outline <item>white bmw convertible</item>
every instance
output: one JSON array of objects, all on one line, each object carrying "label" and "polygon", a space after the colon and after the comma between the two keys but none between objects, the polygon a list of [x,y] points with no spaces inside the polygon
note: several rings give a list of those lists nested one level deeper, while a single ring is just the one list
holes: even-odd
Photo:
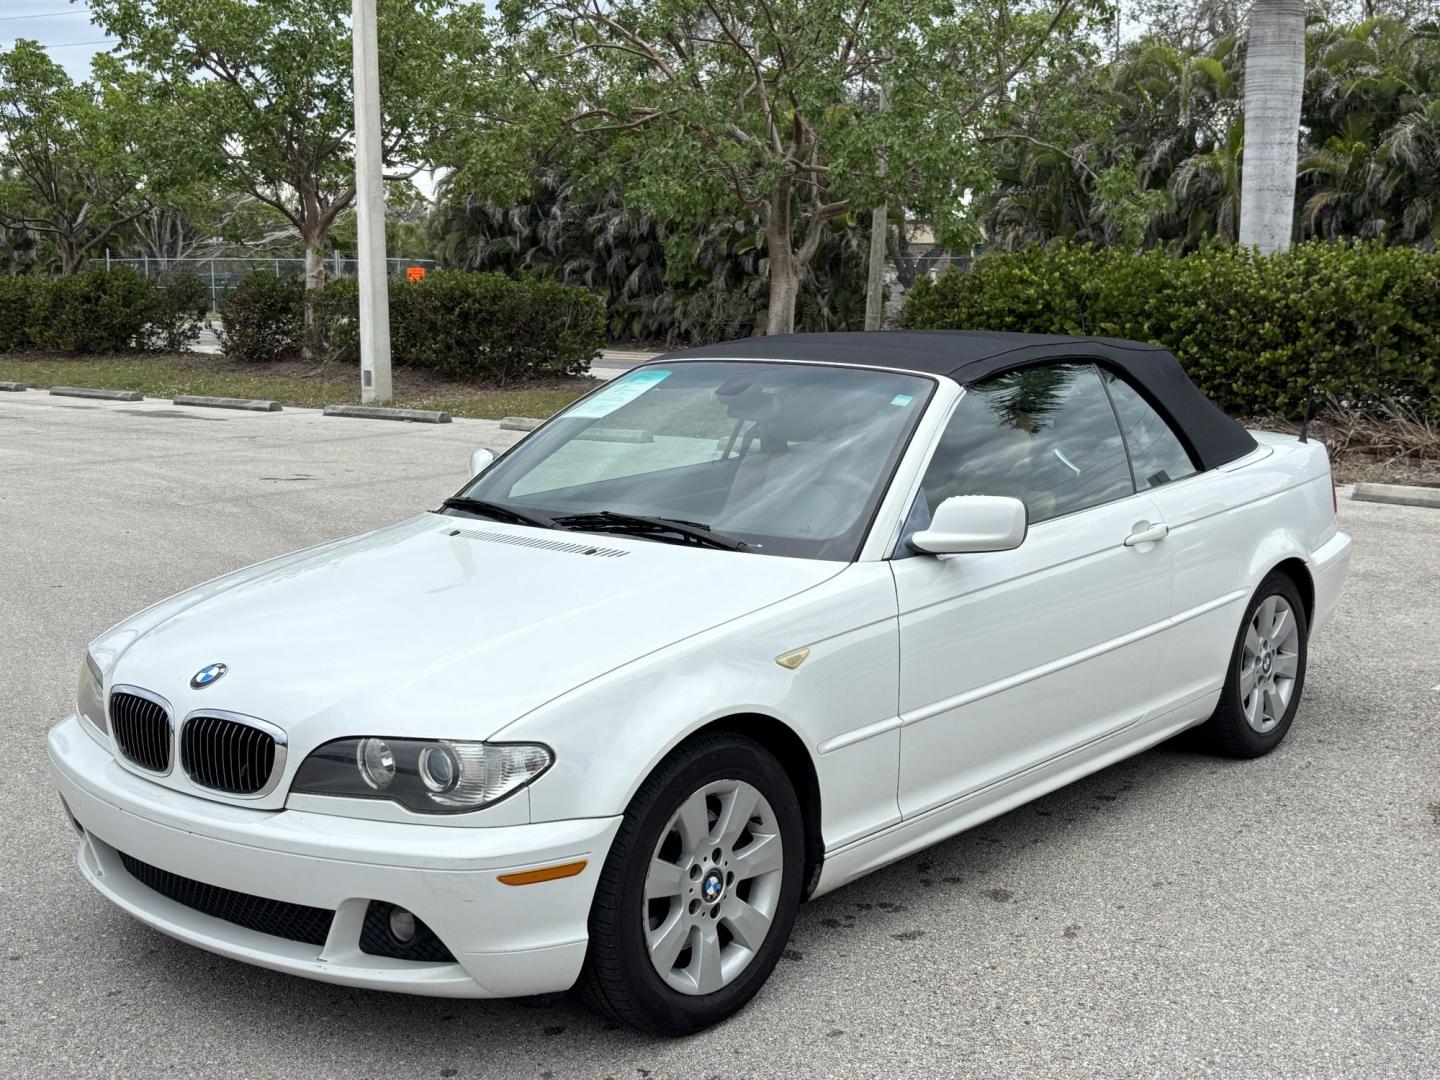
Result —
[{"label": "white bmw convertible", "polygon": [[736,1012],[762,987],[785,945],[800,903],[1196,725],[1222,754],[1258,757],[1281,743],[1301,703],[1309,639],[1337,602],[1351,543],[1337,528],[1328,457],[1317,443],[1243,430],[1200,394],[1168,352],[1130,342],[972,333],[779,336],[677,353],[635,369],[559,414],[497,460],[478,452],[469,484],[439,508],[368,534],[315,547],[205,583],[136,615],[95,639],[82,663],[76,711],[48,735],[53,774],[80,837],[80,871],[113,903],[164,933],[228,957],[347,986],[460,997],[545,995],[576,986],[607,1014],[651,1031],[693,1032]]}]

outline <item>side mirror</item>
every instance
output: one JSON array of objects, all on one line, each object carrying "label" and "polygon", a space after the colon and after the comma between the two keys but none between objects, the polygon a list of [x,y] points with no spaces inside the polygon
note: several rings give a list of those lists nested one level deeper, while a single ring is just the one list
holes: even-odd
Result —
[{"label": "side mirror", "polygon": [[469,477],[472,479],[489,467],[496,459],[496,454],[491,450],[483,448],[474,451],[471,455]]},{"label": "side mirror", "polygon": [[915,534],[909,542],[918,550],[935,555],[1003,551],[1018,548],[1024,541],[1028,528],[1028,513],[1024,502],[1010,496],[957,496],[945,499],[936,510],[929,528]]}]

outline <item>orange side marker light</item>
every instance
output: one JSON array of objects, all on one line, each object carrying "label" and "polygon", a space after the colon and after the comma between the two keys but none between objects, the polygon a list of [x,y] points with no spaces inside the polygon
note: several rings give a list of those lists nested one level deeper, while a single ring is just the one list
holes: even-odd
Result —
[{"label": "orange side marker light", "polygon": [[586,859],[538,869],[505,873],[498,875],[498,880],[506,885],[519,886],[572,877],[581,873],[587,865]]}]

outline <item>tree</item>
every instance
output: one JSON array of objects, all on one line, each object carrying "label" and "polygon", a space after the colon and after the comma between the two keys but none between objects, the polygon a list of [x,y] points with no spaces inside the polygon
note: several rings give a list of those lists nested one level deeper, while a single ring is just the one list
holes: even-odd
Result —
[{"label": "tree", "polygon": [[1401,203],[1401,234],[1407,240],[1421,244],[1427,250],[1434,250],[1440,239],[1440,96],[1404,116],[1388,133],[1382,145],[1382,151],[1391,168],[1396,187],[1403,187],[1405,197]]},{"label": "tree", "polygon": [[1305,66],[1305,0],[1256,0],[1251,12],[1244,95],[1245,138],[1241,177],[1239,241],[1243,246],[1255,246],[1263,255],[1283,250],[1291,245],[1295,216],[1296,175]]},{"label": "tree", "polygon": [[1147,26],[1156,37],[1186,52],[1203,52],[1217,41],[1238,36],[1244,28],[1248,0],[1132,0],[1133,6],[1126,4],[1125,13]]},{"label": "tree", "polygon": [[[1125,45],[1114,62],[1098,70],[1057,72],[1026,86],[1017,98],[1010,125],[989,143],[997,185],[975,196],[991,244],[1012,249],[1059,238],[1102,245],[1192,247],[1228,218],[1221,204],[1227,197],[1216,169],[1237,139],[1239,69],[1234,39],[1219,39],[1197,54],[1151,35]],[[1233,205],[1238,208],[1238,171]]]},{"label": "tree", "polygon": [[1169,185],[1174,201],[1175,216],[1184,228],[1183,247],[1194,249],[1205,239],[1212,236],[1230,244],[1236,240],[1242,215],[1242,128],[1237,124],[1230,128],[1224,141],[1181,162],[1172,174]]},{"label": "tree", "polygon": [[[971,0],[825,0],[506,0],[504,10],[514,61],[537,96],[531,117],[512,116],[512,125],[555,120],[563,136],[584,141],[593,172],[625,181],[626,195],[647,212],[681,226],[700,224],[720,213],[753,214],[764,228],[769,295],[766,332],[783,333],[794,328],[797,296],[829,226],[885,201],[926,216],[942,236],[959,243],[979,237],[968,211],[968,192],[986,182],[980,140],[995,129],[1016,83],[1046,64],[1094,52],[1083,30],[1088,15],[1103,11],[1101,0],[1006,0],[998,5]],[[888,109],[878,109],[875,87],[887,87]]]},{"label": "tree", "polygon": [[1301,227],[1308,233],[1327,239],[1355,236],[1365,239],[1384,239],[1393,224],[1388,213],[1390,186],[1397,175],[1386,169],[1382,153],[1376,150],[1369,122],[1364,117],[1350,116],[1342,126],[1342,132],[1329,138],[1322,147],[1312,150],[1299,160],[1298,179],[1313,190],[1302,206]]},{"label": "tree", "polygon": [[133,103],[117,85],[96,80],[75,83],[38,43],[21,39],[11,50],[0,55],[0,150],[0,219],[7,231],[22,232],[52,244],[61,274],[77,272],[114,234],[147,212],[151,204],[135,136],[139,122]]},{"label": "tree", "polygon": [[247,194],[225,191],[210,181],[199,180],[167,191],[156,199],[148,210],[134,221],[126,232],[131,248],[161,264],[183,259],[210,256],[232,243],[240,243],[278,227],[273,210]]},{"label": "tree", "polygon": [[[1014,125],[990,143],[997,184],[975,196],[991,244],[1011,248],[1062,238],[1104,245],[1130,245],[1137,230],[1144,245],[1191,251],[1209,237],[1234,242],[1239,236],[1244,145],[1259,153],[1242,120],[1245,39],[1217,38],[1197,51],[1167,37],[1150,35],[1124,45],[1114,63],[1080,76],[1067,71],[1033,82],[1018,97]],[[1311,22],[1306,34],[1305,75],[1291,216],[1304,238],[1362,237],[1433,248],[1440,229],[1440,134],[1440,25],[1376,18],[1350,23]]]},{"label": "tree", "polygon": [[[483,198],[454,184],[454,174],[441,184],[431,222],[432,243],[444,265],[554,280],[595,290],[605,299],[610,340],[663,342],[668,346],[702,344],[748,336],[764,325],[763,231],[754,215],[718,212],[703,225],[686,227],[660,221],[630,204],[623,189],[590,190],[571,179],[570,170],[557,168],[541,171],[524,197],[508,202]],[[797,300],[797,326],[807,330],[858,329],[862,315],[863,231],[831,226],[812,261]]]},{"label": "tree", "polygon": [[[244,192],[272,208],[292,226],[305,250],[307,290],[325,285],[324,252],[336,220],[354,203],[353,124],[349,0],[92,0],[91,11],[104,30],[119,39],[118,53],[132,72],[150,77],[152,92],[175,109],[174,139],[188,148],[225,189]],[[384,89],[383,154],[387,163],[409,166],[410,176],[424,159],[433,121],[446,94],[449,0],[379,0],[381,82]]]}]

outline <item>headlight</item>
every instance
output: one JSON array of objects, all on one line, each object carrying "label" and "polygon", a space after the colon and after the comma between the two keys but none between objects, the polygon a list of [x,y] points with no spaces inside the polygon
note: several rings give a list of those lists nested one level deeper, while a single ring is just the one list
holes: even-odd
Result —
[{"label": "headlight", "polygon": [[543,745],[365,737],[335,740],[316,748],[303,762],[290,789],[293,793],[388,799],[419,813],[456,813],[478,809],[501,800],[535,780],[554,762],[553,753]]},{"label": "headlight", "polygon": [[102,675],[98,665],[88,651],[80,673],[76,699],[77,712],[88,721],[94,729],[103,735],[108,735],[108,727],[105,711],[102,684]]}]

